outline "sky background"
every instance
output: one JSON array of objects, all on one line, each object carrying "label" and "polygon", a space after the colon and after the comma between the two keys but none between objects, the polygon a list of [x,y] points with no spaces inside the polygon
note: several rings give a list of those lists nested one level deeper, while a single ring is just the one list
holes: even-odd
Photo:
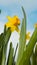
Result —
[{"label": "sky background", "polygon": [[[22,22],[23,15],[21,6],[22,7],[23,6],[25,10],[26,14],[27,22],[27,31],[31,32],[32,33],[34,29],[34,24],[37,23],[37,0],[0,0],[0,7],[1,11],[0,18],[0,33],[3,31],[4,25],[7,21],[7,20],[6,16],[10,16],[14,17],[12,16],[17,15],[20,19]],[[16,45],[19,39],[19,34],[16,32],[14,32],[11,37],[10,40],[11,42],[12,40],[14,48],[16,48]],[[16,37],[16,35],[17,35],[17,36]]]}]

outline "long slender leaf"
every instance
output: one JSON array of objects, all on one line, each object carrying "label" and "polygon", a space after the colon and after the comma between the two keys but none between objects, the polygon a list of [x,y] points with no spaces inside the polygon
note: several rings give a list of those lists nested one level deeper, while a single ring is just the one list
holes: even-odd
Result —
[{"label": "long slender leaf", "polygon": [[4,48],[2,48],[2,52],[1,56],[2,54],[1,59],[1,65],[5,65],[5,57]]},{"label": "long slender leaf", "polygon": [[26,50],[26,17],[25,12],[23,6],[22,9],[24,16],[22,23],[22,25],[20,35],[19,46],[18,56],[16,65],[18,65],[19,62],[23,54],[24,50],[25,48]]},{"label": "long slender leaf", "polygon": [[32,61],[32,65],[36,65],[36,57],[35,53],[32,53],[32,58],[31,56]]},{"label": "long slender leaf", "polygon": [[[37,40],[37,28],[36,28],[30,40],[26,49],[26,52],[25,50],[21,59],[18,64],[19,65],[27,65],[28,60],[30,57],[33,51],[34,45],[36,44]],[[35,40],[35,41],[34,42],[34,40]]]},{"label": "long slender leaf", "polygon": [[12,65],[13,61],[13,53],[14,49],[12,47],[12,43],[10,43],[10,49],[8,59],[7,65]]}]

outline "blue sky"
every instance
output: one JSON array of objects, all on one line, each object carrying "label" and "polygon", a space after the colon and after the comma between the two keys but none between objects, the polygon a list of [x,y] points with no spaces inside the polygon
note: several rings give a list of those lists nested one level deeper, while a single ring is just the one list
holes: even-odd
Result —
[{"label": "blue sky", "polygon": [[7,15],[12,16],[17,15],[20,19],[21,21],[23,17],[21,6],[22,7],[23,6],[25,10],[27,18],[27,29],[29,30],[33,30],[34,29],[33,25],[37,22],[37,0],[0,0],[0,8],[2,11],[0,15],[0,21],[4,23],[5,22],[7,21],[6,16],[9,16]]},{"label": "blue sky", "polygon": [[[23,17],[22,9],[21,8],[23,5],[24,8],[26,13],[26,17],[27,17],[27,30],[31,32],[34,30],[34,24],[37,23],[37,0],[0,0],[0,9],[1,9],[1,14],[0,14],[0,34],[2,31],[3,30],[4,24],[7,22],[7,19],[6,16],[14,16],[14,15],[17,15],[20,18],[21,21]],[[13,40],[13,43],[15,43],[16,41],[15,37]],[[17,36],[16,38],[18,37],[19,38],[18,35]],[[14,42],[14,39],[15,39],[15,42]],[[13,37],[11,39],[13,38]],[[16,45],[14,44],[14,45]],[[16,35],[16,34],[15,34]]]}]

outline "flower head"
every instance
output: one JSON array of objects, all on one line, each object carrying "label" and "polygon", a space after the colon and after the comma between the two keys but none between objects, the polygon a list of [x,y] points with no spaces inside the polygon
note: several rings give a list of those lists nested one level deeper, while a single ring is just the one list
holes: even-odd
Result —
[{"label": "flower head", "polygon": [[16,16],[13,17],[7,16],[8,22],[5,24],[8,29],[10,27],[12,32],[16,30],[17,31],[19,31],[18,25],[20,25],[20,21],[18,17]]},{"label": "flower head", "polygon": [[33,27],[37,28],[37,23],[33,25],[35,26]]},{"label": "flower head", "polygon": [[29,40],[30,38],[30,33],[29,31],[26,35],[26,40]]}]

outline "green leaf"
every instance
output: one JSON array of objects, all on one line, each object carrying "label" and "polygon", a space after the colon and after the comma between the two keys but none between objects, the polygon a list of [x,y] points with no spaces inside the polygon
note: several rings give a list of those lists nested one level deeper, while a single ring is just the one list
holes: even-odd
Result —
[{"label": "green leaf", "polygon": [[1,8],[0,10],[0,15],[1,13]]},{"label": "green leaf", "polygon": [[9,40],[11,35],[11,31],[9,27],[7,31],[6,30],[6,35],[4,37],[4,42],[5,44],[8,43]]},{"label": "green leaf", "polygon": [[37,28],[36,28],[30,40],[26,49],[26,51],[24,51],[23,55],[19,63],[17,64],[20,65],[27,65],[27,63],[33,51],[33,49],[37,41]]},{"label": "green leaf", "polygon": [[36,56],[34,52],[33,52],[31,57],[32,63],[32,65],[36,65]]},{"label": "green leaf", "polygon": [[12,47],[12,41],[10,44],[10,48],[9,53],[7,65],[12,65],[13,61],[13,55],[14,49]]},{"label": "green leaf", "polygon": [[18,47],[18,43],[17,43],[14,55],[14,59],[15,59]]},{"label": "green leaf", "polygon": [[4,47],[2,47],[2,52],[1,56],[2,54],[1,59],[1,65],[5,65],[5,57],[6,59],[4,51]]},{"label": "green leaf", "polygon": [[4,39],[4,35],[5,34],[1,33],[0,38],[0,49],[3,45]]},{"label": "green leaf", "polygon": [[[2,59],[1,65],[4,65],[4,63],[6,59],[6,57],[7,45],[11,35],[10,27],[9,29],[8,27],[7,31],[2,34],[1,35],[0,43],[1,41],[0,45],[1,43],[3,48],[2,54],[1,58],[2,56],[1,60]],[[0,54],[1,54],[1,53],[0,52]]]},{"label": "green leaf", "polygon": [[22,57],[24,50],[25,48],[26,50],[26,16],[23,6],[22,9],[24,16],[22,23],[20,35],[19,44],[18,56],[16,65],[18,65],[19,62]]},{"label": "green leaf", "polygon": [[37,65],[37,43],[36,45],[35,52],[36,60],[35,58],[36,64]]},{"label": "green leaf", "polygon": [[36,57],[36,65],[37,65],[37,55]]},{"label": "green leaf", "polygon": [[0,65],[2,60],[2,58],[1,60],[2,56],[2,46],[0,49]]},{"label": "green leaf", "polygon": [[7,30],[6,25],[4,27],[4,35],[5,35]]},{"label": "green leaf", "polygon": [[35,54],[37,57],[37,45],[36,43]]},{"label": "green leaf", "polygon": [[4,36],[4,44],[5,50],[6,52],[7,45],[9,41],[11,35],[11,31],[9,27],[8,30],[7,30],[5,35]]}]

